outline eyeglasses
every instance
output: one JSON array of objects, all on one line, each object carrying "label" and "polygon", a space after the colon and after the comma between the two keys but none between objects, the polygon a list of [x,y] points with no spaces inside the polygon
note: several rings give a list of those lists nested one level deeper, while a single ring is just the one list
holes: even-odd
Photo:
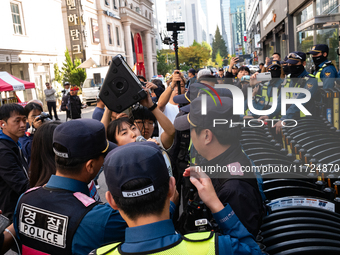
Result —
[{"label": "eyeglasses", "polygon": [[303,58],[297,54],[295,53],[289,53],[288,55],[288,59],[294,58],[292,59],[297,59],[297,58],[302,60]]}]

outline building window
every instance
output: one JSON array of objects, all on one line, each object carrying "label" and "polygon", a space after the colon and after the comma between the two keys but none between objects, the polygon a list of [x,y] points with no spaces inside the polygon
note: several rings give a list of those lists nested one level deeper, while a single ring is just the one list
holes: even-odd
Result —
[{"label": "building window", "polygon": [[131,3],[130,5],[130,9],[133,9],[133,5]]},{"label": "building window", "polygon": [[119,31],[119,27],[116,27],[116,35],[117,41],[117,45],[120,46],[120,42]]},{"label": "building window", "polygon": [[316,0],[316,15],[325,15],[339,13],[339,5],[337,4],[340,4],[338,0]]},{"label": "building window", "polygon": [[112,45],[113,44],[112,37],[111,24],[107,24],[108,34],[109,44]]},{"label": "building window", "polygon": [[149,19],[151,20],[151,12],[149,15]]},{"label": "building window", "polygon": [[147,19],[147,10],[145,10],[145,16]]},{"label": "building window", "polygon": [[118,6],[117,8],[116,1],[118,0],[113,0],[113,7],[114,9],[118,9]]},{"label": "building window", "polygon": [[109,6],[110,5],[109,0],[104,0],[105,4],[105,5]]},{"label": "building window", "polygon": [[21,21],[20,12],[19,4],[11,3],[10,6],[11,6],[12,18],[13,22],[14,34],[18,34],[23,35],[23,29]]},{"label": "building window", "polygon": [[312,18],[313,18],[313,4],[311,4],[299,13],[297,14],[296,21],[297,25],[298,25]]}]

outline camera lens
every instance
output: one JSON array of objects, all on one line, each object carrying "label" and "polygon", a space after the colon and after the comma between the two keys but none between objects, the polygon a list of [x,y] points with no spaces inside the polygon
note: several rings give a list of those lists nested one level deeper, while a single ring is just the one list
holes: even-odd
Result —
[{"label": "camera lens", "polygon": [[116,83],[116,87],[118,90],[122,90],[124,88],[124,84],[122,82],[118,82]]}]

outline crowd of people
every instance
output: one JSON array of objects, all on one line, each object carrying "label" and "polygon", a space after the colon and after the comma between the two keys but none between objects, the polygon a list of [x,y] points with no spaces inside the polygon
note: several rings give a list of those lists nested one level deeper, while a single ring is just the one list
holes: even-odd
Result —
[{"label": "crowd of people", "polygon": [[[0,254],[11,248],[23,254],[148,254],[152,253],[183,254],[262,254],[255,240],[266,212],[260,177],[256,172],[241,172],[241,166],[252,166],[252,162],[243,151],[239,141],[241,134],[240,126],[226,125],[222,130],[213,124],[215,119],[240,120],[252,118],[261,119],[281,119],[275,125],[277,132],[281,128],[282,120],[303,118],[299,108],[291,104],[284,116],[280,115],[280,96],[277,108],[271,116],[259,116],[252,113],[246,104],[244,115],[233,115],[233,95],[228,89],[212,88],[217,84],[232,84],[242,90],[245,96],[251,87],[253,107],[259,110],[269,109],[273,100],[273,87],[280,94],[283,87],[297,87],[309,90],[312,100],[303,104],[311,113],[315,112],[315,102],[320,81],[325,89],[334,86],[336,69],[327,59],[328,49],[327,45],[315,45],[308,54],[312,54],[316,69],[312,76],[305,70],[306,54],[302,52],[291,52],[282,62],[280,55],[276,53],[266,62],[261,71],[270,72],[272,80],[263,82],[257,81],[258,72],[252,75],[246,66],[236,67],[237,58],[232,58],[227,73],[221,67],[215,77],[209,69],[187,71],[190,79],[186,80],[180,70],[175,70],[165,86],[157,78],[150,83],[142,76],[137,77],[143,82],[147,97],[123,112],[117,113],[108,109],[99,97],[92,119],[81,119],[81,110],[84,106],[77,95],[77,87],[66,84],[61,106],[71,120],[64,123],[58,121],[53,88],[47,83],[45,93],[50,116],[53,108],[55,121],[47,121],[43,114],[43,104],[38,101],[31,102],[24,107],[17,104],[7,104],[0,107],[0,205],[1,213],[13,222],[0,237]],[[196,224],[185,218],[188,208],[194,200],[205,206],[203,216],[217,224]],[[201,169],[215,165],[233,167],[237,171],[216,175],[207,174]],[[105,197],[108,203],[102,203],[98,191],[98,177],[103,171],[108,189]],[[206,109],[202,107],[202,95],[217,92],[219,96],[205,97]],[[296,98],[304,98],[304,93],[287,95]]]}]

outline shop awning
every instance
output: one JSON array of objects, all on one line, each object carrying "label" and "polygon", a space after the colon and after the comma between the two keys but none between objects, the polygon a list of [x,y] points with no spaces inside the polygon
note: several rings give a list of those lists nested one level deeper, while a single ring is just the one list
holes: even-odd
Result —
[{"label": "shop awning", "polygon": [[12,91],[23,90],[28,89],[35,88],[35,84],[32,82],[24,81],[8,73],[8,72],[3,71],[1,72],[0,73],[0,92],[7,91]]},{"label": "shop awning", "polygon": [[95,61],[90,57],[89,59],[85,61],[76,68],[88,68],[97,67],[97,65]]}]

